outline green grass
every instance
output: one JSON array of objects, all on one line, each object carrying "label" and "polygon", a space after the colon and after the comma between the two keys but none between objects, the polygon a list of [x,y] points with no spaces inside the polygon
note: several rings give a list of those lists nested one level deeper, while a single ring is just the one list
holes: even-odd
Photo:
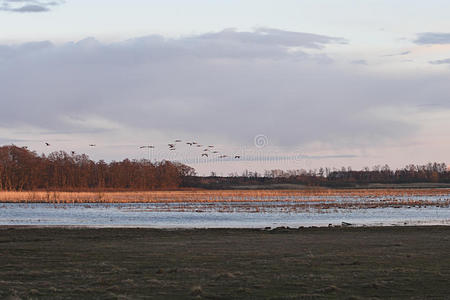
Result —
[{"label": "green grass", "polygon": [[194,230],[111,229],[24,228],[0,229],[0,298],[21,299],[149,299],[187,299],[191,298],[220,299],[240,298],[257,299],[331,299],[402,298],[406,299],[447,298],[450,291],[450,227],[387,227],[383,228],[308,228],[296,230],[275,230],[271,231],[219,229]]}]

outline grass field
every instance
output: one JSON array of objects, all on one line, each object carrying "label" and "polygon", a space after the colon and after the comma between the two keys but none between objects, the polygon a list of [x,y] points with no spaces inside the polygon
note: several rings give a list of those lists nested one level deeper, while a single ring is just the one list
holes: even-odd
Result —
[{"label": "grass field", "polygon": [[38,228],[3,227],[0,231],[0,298],[13,299],[193,299],[197,298],[212,299],[392,299],[446,299],[450,291],[450,227],[327,228],[279,229],[269,231],[255,230],[208,229],[204,230],[100,229]]}]

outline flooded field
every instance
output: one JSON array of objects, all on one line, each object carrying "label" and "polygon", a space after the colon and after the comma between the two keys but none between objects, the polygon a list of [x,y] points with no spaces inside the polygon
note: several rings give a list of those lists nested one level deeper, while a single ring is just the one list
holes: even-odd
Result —
[{"label": "flooded field", "polygon": [[0,225],[83,226],[116,227],[189,228],[257,228],[287,226],[291,227],[308,226],[329,226],[340,225],[344,222],[357,226],[422,225],[450,225],[450,189],[433,189],[409,190],[318,190],[296,191],[200,191],[178,192],[66,193],[45,192],[33,193],[1,193],[0,216]]}]

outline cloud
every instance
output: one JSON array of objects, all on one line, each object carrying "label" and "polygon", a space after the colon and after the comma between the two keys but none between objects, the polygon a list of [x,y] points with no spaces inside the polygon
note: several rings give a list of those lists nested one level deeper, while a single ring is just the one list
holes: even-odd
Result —
[{"label": "cloud", "polygon": [[98,133],[113,140],[117,127],[127,131],[128,136],[149,134],[148,141],[153,139],[151,132],[161,132],[168,136],[195,137],[209,137],[234,144],[252,144],[255,135],[263,134],[269,137],[271,144],[286,147],[320,143],[335,145],[380,145],[387,141],[407,138],[417,133],[421,126],[406,116],[410,107],[432,101],[448,108],[449,80],[447,75],[431,76],[424,74],[399,76],[365,73],[350,64],[335,64],[326,53],[327,44],[343,43],[342,39],[313,34],[288,32],[266,28],[247,33],[231,30],[172,39],[155,35],[109,44],[90,38],[81,41],[57,45],[47,42],[30,43],[12,46],[0,45],[0,81],[2,85],[0,101],[0,128],[36,128],[57,133]]},{"label": "cloud", "polygon": [[450,44],[450,33],[440,33],[430,32],[426,32],[424,33],[419,33],[417,38],[414,42],[417,44],[425,45],[428,44]]},{"label": "cloud", "polygon": [[245,44],[268,45],[286,47],[300,47],[322,49],[327,44],[334,43],[347,44],[346,40],[342,38],[307,33],[287,31],[269,28],[258,28],[252,32],[237,32],[233,29],[227,29],[217,33],[205,34],[195,38],[196,39],[207,41],[209,42],[214,41],[218,41],[222,42],[225,41],[233,43]]},{"label": "cloud", "polygon": [[0,10],[12,12],[26,13],[30,13],[45,12],[49,11],[52,6],[56,6],[65,2],[63,0],[49,1],[27,0],[0,0]]},{"label": "cloud", "polygon": [[402,51],[404,52],[396,53],[392,54],[382,55],[382,57],[388,57],[399,56],[403,56],[407,55],[411,53],[411,51]]},{"label": "cloud", "polygon": [[450,58],[447,59],[439,60],[430,61],[429,63],[432,64],[437,64],[435,65],[444,64],[450,64]]},{"label": "cloud", "polygon": [[367,61],[365,60],[359,59],[361,60],[355,60],[351,61],[352,64],[361,65],[368,65]]}]

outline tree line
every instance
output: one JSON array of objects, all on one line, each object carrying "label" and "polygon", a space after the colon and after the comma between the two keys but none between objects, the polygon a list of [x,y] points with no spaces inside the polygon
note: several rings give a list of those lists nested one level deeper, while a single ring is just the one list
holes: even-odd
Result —
[{"label": "tree line", "polygon": [[164,161],[153,163],[147,160],[131,160],[113,161],[108,163],[102,160],[96,162],[92,160],[85,154],[67,153],[63,151],[53,152],[47,155],[40,155],[23,147],[12,146],[0,146],[0,190],[20,191],[25,190],[72,190],[77,191],[90,189],[113,190],[153,190],[187,188],[223,189],[247,186],[267,186],[281,184],[292,184],[312,186],[337,187],[350,187],[366,185],[373,183],[388,184],[421,183],[450,183],[450,172],[445,163],[429,163],[425,165],[409,165],[400,169],[392,170],[388,165],[369,167],[356,171],[349,167],[340,169],[322,168],[310,170],[269,170],[262,173],[246,171],[239,175],[235,173],[228,176],[196,176],[195,171],[192,167],[176,162]]},{"label": "tree line", "polygon": [[263,173],[245,171],[239,175],[235,173],[225,177],[213,175],[205,177],[190,177],[185,180],[191,187],[211,189],[224,189],[236,187],[268,187],[283,184],[291,184],[311,186],[336,187],[352,187],[363,186],[376,183],[383,184],[401,184],[424,183],[450,183],[450,171],[445,163],[429,163],[425,165],[408,165],[404,168],[393,170],[387,165],[381,166],[378,165],[371,168],[366,167],[361,170],[353,171],[350,167],[338,169],[332,168],[321,168],[309,170],[302,169],[298,170],[268,170]]},{"label": "tree line", "polygon": [[67,153],[63,151],[53,152],[47,155],[40,155],[23,147],[12,146],[0,146],[0,190],[18,191],[27,190],[71,190],[100,189],[126,189],[141,190],[176,189],[183,185],[183,178],[195,175],[194,169],[183,164],[166,161],[155,163],[145,160],[133,160],[125,159],[119,162],[115,161],[108,163],[102,160],[95,162],[85,154]]}]

